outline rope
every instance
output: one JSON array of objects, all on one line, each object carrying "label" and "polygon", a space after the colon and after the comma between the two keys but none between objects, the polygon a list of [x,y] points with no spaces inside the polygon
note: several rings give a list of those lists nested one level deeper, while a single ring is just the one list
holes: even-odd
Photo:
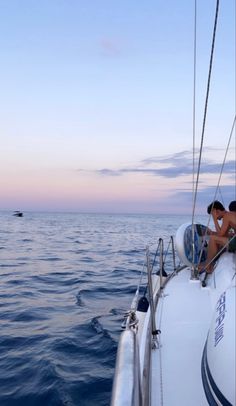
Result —
[{"label": "rope", "polygon": [[166,250],[165,255],[163,259],[163,267],[164,267],[167,256],[168,255],[171,242],[171,237],[168,243],[167,249]]},{"label": "rope", "polygon": [[[236,72],[236,3],[235,1],[234,8],[234,72]],[[234,200],[236,200],[236,125],[235,127],[235,132],[234,145],[235,157],[234,155],[235,165],[235,175]],[[234,104],[235,114],[236,117],[236,75],[235,73],[234,80],[234,92],[235,92],[234,96],[234,100],[235,106]]]},{"label": "rope", "polygon": [[[232,137],[234,130],[236,121],[236,117],[235,115],[233,122],[229,138],[225,153],[223,161],[221,168],[220,174],[219,176],[217,185],[215,191],[213,202],[217,199],[216,198],[218,191],[220,187],[220,183],[222,175],[226,160]],[[199,257],[198,265],[200,264],[200,260],[202,255],[203,250],[207,235],[207,230],[209,226],[211,214],[209,214],[206,231],[203,237],[203,240],[201,249]]]},{"label": "rope", "polygon": [[[144,273],[144,269],[146,266],[146,261],[145,259],[142,267],[142,270],[140,274],[140,277],[139,282],[137,288],[138,293],[139,293],[141,284],[142,282],[143,275]],[[147,284],[144,291],[144,294],[142,295],[146,296],[147,292]],[[137,308],[136,309],[137,311]]]},{"label": "rope", "polygon": [[[197,33],[197,0],[195,0],[194,15],[194,42],[193,69],[193,129],[192,127],[193,135],[193,146],[192,167],[193,167],[192,174],[192,203],[194,207],[194,197],[195,175],[195,151],[196,119],[196,55]],[[192,257],[193,259],[195,255],[194,236],[194,216],[192,213]]]},{"label": "rope", "polygon": [[[235,183],[234,198],[236,201],[236,125],[235,127],[235,137],[234,141],[235,155]],[[235,16],[235,26],[234,24],[235,30],[235,62],[235,67],[234,71],[236,72],[236,1],[235,3],[235,8],[234,6]],[[235,117],[236,115],[236,73],[235,76],[235,108]]]},{"label": "rope", "polygon": [[224,251],[224,249],[228,247],[231,242],[236,238],[236,233],[232,238],[228,240],[226,244],[222,247],[210,261],[206,264],[205,268],[207,268],[218,256],[220,254]]},{"label": "rope", "polygon": [[193,72],[193,156],[192,160],[193,170],[193,199],[194,197],[194,193],[195,173],[195,144],[196,124],[196,54],[197,34],[197,0],[195,0],[194,19],[194,52],[193,63],[194,67]]},{"label": "rope", "polygon": [[222,175],[226,160],[227,156],[231,141],[235,126],[236,120],[236,116],[235,114],[234,118],[230,134],[228,142],[225,153],[223,162],[222,164],[220,173],[216,189],[213,201],[215,201],[217,193],[219,189],[219,187]]},{"label": "rope", "polygon": [[192,217],[194,218],[195,215],[196,203],[197,192],[198,188],[200,171],[202,155],[203,145],[205,130],[206,120],[208,105],[209,94],[210,88],[211,76],[213,59],[215,42],[216,30],[218,17],[219,5],[219,0],[217,0],[216,3],[216,7],[214,25],[212,42],[211,51],[210,61],[209,68],[207,84],[206,98],[205,101],[204,113],[202,129],[201,140],[199,156],[197,173],[195,191],[193,201],[193,210]]},{"label": "rope", "polygon": [[219,190],[220,200],[222,203],[225,208],[225,203],[223,195],[221,191],[221,189],[219,185]]},{"label": "rope", "polygon": [[152,264],[152,270],[153,270],[155,263],[158,252],[160,248],[160,240],[159,240],[157,248],[155,254]]}]

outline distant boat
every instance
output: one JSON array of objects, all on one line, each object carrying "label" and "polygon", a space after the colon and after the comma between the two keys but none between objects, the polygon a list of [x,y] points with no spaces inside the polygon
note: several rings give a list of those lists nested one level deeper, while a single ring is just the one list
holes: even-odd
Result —
[{"label": "distant boat", "polygon": [[13,215],[14,216],[19,217],[23,217],[23,213],[20,211],[15,211]]}]

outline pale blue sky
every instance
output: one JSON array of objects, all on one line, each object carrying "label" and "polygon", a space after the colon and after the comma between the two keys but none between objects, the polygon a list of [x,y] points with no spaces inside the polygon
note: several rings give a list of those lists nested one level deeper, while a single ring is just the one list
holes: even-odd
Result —
[{"label": "pale blue sky", "polygon": [[[0,102],[1,160],[0,165],[1,209],[22,209],[127,212],[167,212],[184,211],[191,201],[191,177],[189,173],[191,162],[192,130],[193,58],[193,17],[194,1],[99,1],[61,0],[33,1],[0,0],[0,48],[1,56],[0,73],[1,87]],[[201,181],[200,206],[212,198],[209,190],[216,182],[213,167],[206,169],[206,164],[219,164],[228,138],[235,112],[235,0],[229,0],[221,3],[206,134],[205,171]],[[211,37],[215,7],[215,0],[202,1],[198,2],[197,115],[197,135],[199,143]],[[233,141],[229,158],[228,173],[224,180],[226,204],[233,194],[232,170],[235,145]],[[176,154],[180,154],[182,166],[186,165],[186,171],[180,172]],[[169,168],[172,175],[168,175],[161,170]]]}]

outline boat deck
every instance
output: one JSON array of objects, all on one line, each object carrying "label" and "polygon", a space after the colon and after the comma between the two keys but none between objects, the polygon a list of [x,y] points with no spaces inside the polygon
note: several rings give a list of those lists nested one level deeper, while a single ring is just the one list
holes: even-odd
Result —
[{"label": "boat deck", "polygon": [[[212,315],[212,297],[209,287],[201,288],[201,281],[190,281],[190,269],[185,269],[168,282],[162,296],[159,301],[157,315],[157,328],[161,330],[160,339],[161,344],[160,349],[152,351],[152,398],[151,405],[166,405],[171,406],[182,405],[200,406],[208,405],[203,389],[201,377],[201,359]],[[193,398],[193,393],[196,394]]]}]

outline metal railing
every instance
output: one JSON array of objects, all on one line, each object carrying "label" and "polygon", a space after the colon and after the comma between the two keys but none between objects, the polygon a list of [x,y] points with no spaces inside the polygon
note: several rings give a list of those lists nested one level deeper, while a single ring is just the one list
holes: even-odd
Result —
[{"label": "metal railing", "polygon": [[142,390],[143,399],[142,400],[142,406],[149,406],[151,402],[151,354],[153,350],[161,349],[160,341],[158,337],[161,332],[156,325],[156,309],[158,301],[162,294],[163,289],[166,284],[173,276],[177,270],[175,256],[174,240],[172,236],[171,236],[167,251],[171,245],[173,265],[173,272],[167,276],[164,269],[165,265],[165,261],[167,253],[168,252],[164,253],[164,244],[163,239],[160,238],[159,241],[158,246],[160,250],[159,256],[161,257],[159,262],[160,266],[158,274],[160,278],[159,288],[155,293],[153,290],[152,282],[153,266],[150,266],[150,251],[148,246],[146,250],[147,263],[148,285],[149,296],[150,310],[150,316],[147,337],[145,353],[145,361],[143,369]]},{"label": "metal railing", "polygon": [[151,352],[159,348],[159,343],[158,336],[160,333],[156,326],[156,316],[155,314],[158,301],[162,293],[162,289],[166,282],[176,272],[175,254],[173,237],[171,237],[170,244],[172,248],[173,265],[174,271],[171,275],[164,279],[164,265],[165,261],[164,252],[164,244],[163,239],[159,239],[158,247],[156,257],[159,252],[159,288],[153,286],[153,280],[154,262],[151,264],[149,247],[146,247],[146,262],[148,282],[149,308],[150,315],[149,322],[147,327],[146,342],[143,370],[140,370],[140,362],[138,338],[138,320],[136,316],[136,312],[138,300],[139,286],[136,291],[130,310],[126,315],[125,322],[123,326],[125,329],[121,335],[118,348],[115,373],[113,384],[111,406],[149,406],[151,397],[151,381],[150,377],[151,371]]}]

